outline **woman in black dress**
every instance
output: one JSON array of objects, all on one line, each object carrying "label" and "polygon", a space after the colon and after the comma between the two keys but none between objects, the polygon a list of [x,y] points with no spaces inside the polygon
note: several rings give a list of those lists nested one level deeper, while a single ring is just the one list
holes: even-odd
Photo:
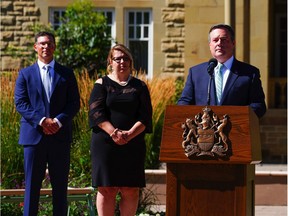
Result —
[{"label": "woman in black dress", "polygon": [[121,44],[117,44],[110,50],[107,60],[107,70],[109,74],[97,80],[91,93],[89,104],[89,124],[93,131],[91,143],[92,173],[92,186],[98,188],[96,203],[99,216],[114,216],[114,211],[116,202],[115,198],[119,191],[121,195],[121,200],[119,204],[121,215],[130,216],[134,216],[137,209],[139,198],[139,188],[145,187],[145,176],[144,165],[146,149],[144,135],[152,131],[152,109],[150,95],[146,84],[142,81],[132,76],[133,66],[133,58],[128,48]]}]

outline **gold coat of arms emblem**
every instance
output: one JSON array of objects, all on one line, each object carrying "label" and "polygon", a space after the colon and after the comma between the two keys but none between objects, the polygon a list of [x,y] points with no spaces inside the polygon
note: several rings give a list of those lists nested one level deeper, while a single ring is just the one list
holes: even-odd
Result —
[{"label": "gold coat of arms emblem", "polygon": [[185,122],[182,125],[183,132],[182,137],[183,138],[182,145],[183,148],[187,157],[196,156],[222,157],[226,157],[229,150],[230,141],[228,137],[231,127],[231,123],[227,114],[223,115],[222,119],[219,118],[217,114],[212,111],[209,107],[202,108],[202,114],[201,112],[195,115],[194,118],[186,118]]}]

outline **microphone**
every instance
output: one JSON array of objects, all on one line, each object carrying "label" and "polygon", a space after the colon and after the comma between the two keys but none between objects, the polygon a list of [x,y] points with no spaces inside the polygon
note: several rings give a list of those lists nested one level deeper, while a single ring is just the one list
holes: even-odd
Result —
[{"label": "microphone", "polygon": [[214,72],[214,68],[217,66],[218,62],[215,58],[213,58],[209,60],[208,64],[207,71],[210,76],[208,87],[207,100],[207,106],[211,105],[210,104],[210,96],[211,92],[210,94],[212,76]]},{"label": "microphone", "polygon": [[217,66],[218,62],[215,58],[211,58],[208,63],[207,71],[210,76],[212,76],[212,75],[214,72],[214,68]]}]

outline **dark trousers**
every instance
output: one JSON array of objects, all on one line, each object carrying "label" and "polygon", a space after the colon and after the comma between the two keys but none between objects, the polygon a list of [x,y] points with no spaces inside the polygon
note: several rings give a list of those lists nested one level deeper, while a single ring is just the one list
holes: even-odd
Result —
[{"label": "dark trousers", "polygon": [[57,142],[53,136],[44,136],[38,145],[24,145],[24,158],[25,180],[24,212],[24,216],[37,216],[38,210],[39,199],[42,182],[45,176],[45,172],[48,164],[49,175],[52,188],[52,192],[53,216],[66,216],[68,207],[67,200],[67,195],[68,179],[70,160],[70,144],[68,143]]}]

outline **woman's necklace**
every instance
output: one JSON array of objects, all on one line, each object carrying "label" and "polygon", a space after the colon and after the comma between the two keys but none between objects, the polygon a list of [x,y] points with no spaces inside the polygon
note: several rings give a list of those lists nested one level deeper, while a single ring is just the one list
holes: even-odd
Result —
[{"label": "woman's necklace", "polygon": [[131,78],[130,74],[127,80],[128,81],[119,81],[118,83],[122,86],[126,86]]},{"label": "woman's necklace", "polygon": [[122,86],[126,86],[130,80],[131,79],[131,75],[129,75],[128,79],[125,81],[118,81],[120,80],[116,79],[116,76],[112,73],[113,80],[117,82],[118,84]]}]

